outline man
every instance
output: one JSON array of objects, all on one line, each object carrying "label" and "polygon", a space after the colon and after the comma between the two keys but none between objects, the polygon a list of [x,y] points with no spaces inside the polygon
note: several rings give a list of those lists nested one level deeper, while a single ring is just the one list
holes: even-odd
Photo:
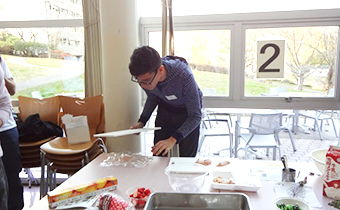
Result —
[{"label": "man", "polygon": [[3,152],[1,146],[1,139],[0,141],[0,209],[2,210],[6,210],[8,209],[7,204],[8,206],[8,187],[7,178],[4,167],[2,160]]},{"label": "man", "polygon": [[[4,167],[6,172],[8,184],[8,210],[20,210],[24,207],[23,194],[23,188],[19,174],[22,170],[20,153],[19,144],[19,137],[14,118],[13,119],[12,108],[9,117],[9,119],[3,122],[3,124],[0,128],[0,138],[1,144],[3,151],[3,155],[2,159]],[[5,97],[4,95],[6,94],[10,103],[11,108],[11,102],[9,98],[9,93],[15,94],[15,84],[12,76],[3,58],[1,58],[0,69],[2,76],[0,79],[3,83],[6,91],[1,93],[0,97]],[[4,66],[4,68],[1,67]]]},{"label": "man", "polygon": [[[5,86],[4,73],[0,66],[0,128],[1,130],[5,124],[6,126],[6,124],[10,118],[11,114],[11,101],[9,97],[9,95]],[[0,138],[0,209],[3,210],[7,210],[8,206],[8,190],[7,175],[6,175],[2,159],[3,157],[4,152],[3,152],[2,148],[6,139]]]},{"label": "man", "polygon": [[13,77],[4,59],[3,59],[0,54],[0,65],[2,68],[4,72],[5,85],[10,95],[12,96],[14,95],[16,91],[16,87],[15,83],[13,79]]},{"label": "man", "polygon": [[202,102],[202,93],[198,87],[187,61],[183,58],[174,56],[168,56],[161,58],[156,50],[148,46],[144,46],[139,48],[135,49],[130,59],[129,69],[132,76],[131,80],[138,83],[147,94],[147,99],[142,113],[137,123],[131,126],[132,129],[145,127],[144,126],[157,106],[158,106],[157,114],[155,124],[156,127],[161,127],[161,130],[155,131],[154,144],[152,151],[154,155],[160,155],[165,156],[175,144],[179,144],[179,152],[181,157],[195,157],[197,152],[200,125],[202,113],[201,114]]}]

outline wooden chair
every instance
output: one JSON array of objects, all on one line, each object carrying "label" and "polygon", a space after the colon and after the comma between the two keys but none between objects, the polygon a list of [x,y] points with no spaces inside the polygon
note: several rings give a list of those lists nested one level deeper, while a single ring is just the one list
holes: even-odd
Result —
[{"label": "wooden chair", "polygon": [[[75,144],[69,144],[67,138],[67,132],[65,137],[58,137],[40,146],[42,156],[41,173],[41,180],[45,181],[40,185],[41,197],[46,195],[47,191],[56,188],[56,173],[64,173],[69,175],[73,175],[77,171],[100,154],[107,151],[104,140],[100,138],[93,137],[94,134],[104,132],[105,128],[104,106],[103,101],[103,95],[91,97],[83,99],[64,96],[59,96],[60,101],[63,114],[70,114],[74,116],[87,116],[88,124],[91,138],[90,142]],[[45,164],[47,165],[46,176],[45,175]]]},{"label": "wooden chair", "polygon": [[[44,121],[50,121],[58,125],[59,125],[60,109],[60,104],[59,97],[54,97],[42,99],[30,98],[31,97],[18,96],[19,106],[19,111],[18,115],[19,119],[23,122],[25,121],[27,117],[33,114],[39,113],[40,118]],[[33,142],[19,142],[22,166],[26,172],[28,176],[28,184],[30,188],[32,183],[38,184],[38,181],[34,177],[31,172],[30,168],[39,167],[41,166],[40,151],[40,146],[45,143],[51,140],[56,137],[51,137],[46,139],[40,140]]]}]

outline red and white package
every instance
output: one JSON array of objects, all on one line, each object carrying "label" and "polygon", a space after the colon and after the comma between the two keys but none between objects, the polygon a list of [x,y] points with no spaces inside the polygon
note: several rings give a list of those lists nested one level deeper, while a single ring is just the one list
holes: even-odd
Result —
[{"label": "red and white package", "polygon": [[113,193],[105,193],[101,195],[100,195],[98,200],[97,202],[97,206],[99,210],[128,210],[133,209],[133,208],[131,204],[127,202],[119,196]]},{"label": "red and white package", "polygon": [[326,167],[324,176],[323,191],[323,195],[335,199],[340,199],[340,147],[338,146],[331,146],[326,154]]}]

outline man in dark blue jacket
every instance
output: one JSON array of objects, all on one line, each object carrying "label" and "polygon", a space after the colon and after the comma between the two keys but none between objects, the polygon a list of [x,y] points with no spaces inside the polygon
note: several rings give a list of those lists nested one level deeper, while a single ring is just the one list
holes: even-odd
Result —
[{"label": "man in dark blue jacket", "polygon": [[179,144],[180,157],[195,157],[197,151],[201,118],[202,98],[202,94],[195,80],[187,61],[183,58],[175,56],[167,56],[162,59],[156,50],[148,46],[144,46],[139,48],[135,49],[130,59],[129,69],[132,76],[131,80],[138,83],[147,94],[147,99],[142,113],[137,123],[133,124],[130,128],[142,128],[146,123],[157,106],[158,106],[157,114],[155,124],[156,127],[160,127],[163,129],[155,131],[154,145],[152,151],[154,155],[166,155],[175,144]]}]

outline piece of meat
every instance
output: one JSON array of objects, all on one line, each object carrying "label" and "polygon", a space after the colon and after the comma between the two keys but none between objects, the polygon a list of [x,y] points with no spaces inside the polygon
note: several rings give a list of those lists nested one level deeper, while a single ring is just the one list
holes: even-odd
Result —
[{"label": "piece of meat", "polygon": [[219,167],[225,166],[230,164],[230,161],[222,161],[216,166]]}]

